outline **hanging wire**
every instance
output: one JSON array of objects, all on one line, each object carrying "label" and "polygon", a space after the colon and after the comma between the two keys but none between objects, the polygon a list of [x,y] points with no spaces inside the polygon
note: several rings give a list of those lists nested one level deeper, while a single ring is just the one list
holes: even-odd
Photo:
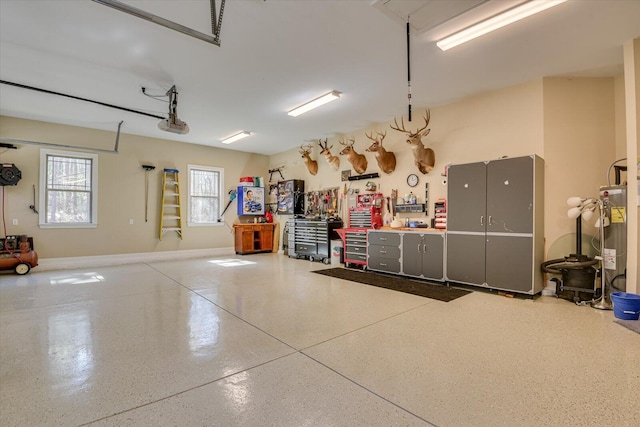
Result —
[{"label": "hanging wire", "polygon": [[148,97],[165,102],[169,103],[169,100],[167,99],[161,99],[164,98],[168,98],[168,96],[167,94],[157,95],[152,95],[147,93],[145,87],[142,87],[141,89],[143,94]]},{"label": "hanging wire", "polygon": [[6,224],[5,203],[5,186],[2,186],[2,210],[3,226],[4,236],[6,239],[7,235]]}]

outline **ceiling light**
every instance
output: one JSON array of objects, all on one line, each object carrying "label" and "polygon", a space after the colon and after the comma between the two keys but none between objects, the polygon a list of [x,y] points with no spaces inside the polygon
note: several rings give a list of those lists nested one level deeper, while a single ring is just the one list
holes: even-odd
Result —
[{"label": "ceiling light", "polygon": [[221,142],[225,144],[229,144],[237,141],[251,135],[251,133],[247,131],[243,131],[222,140]]},{"label": "ceiling light", "polygon": [[533,0],[504,12],[486,20],[473,25],[459,32],[439,40],[436,44],[441,50],[445,51],[466,42],[520,20],[565,2],[567,0]]},{"label": "ceiling light", "polygon": [[289,115],[295,117],[329,102],[339,98],[342,93],[338,91],[334,90],[302,105],[293,109],[288,112]]}]

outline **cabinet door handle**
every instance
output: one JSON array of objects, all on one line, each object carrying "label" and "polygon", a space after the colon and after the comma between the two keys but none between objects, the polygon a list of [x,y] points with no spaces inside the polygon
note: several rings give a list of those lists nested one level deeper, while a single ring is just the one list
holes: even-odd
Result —
[{"label": "cabinet door handle", "polygon": [[424,243],[423,246],[423,253],[426,253],[427,252],[426,247],[426,243]]},{"label": "cabinet door handle", "polygon": [[383,250],[379,251],[381,254],[385,254],[388,252],[386,251],[381,251]]},{"label": "cabinet door handle", "polygon": [[491,226],[492,224],[492,217],[490,214],[488,217],[488,225]]},{"label": "cabinet door handle", "polygon": [[381,242],[382,241],[386,241],[387,239],[388,238],[380,237]]},{"label": "cabinet door handle", "polygon": [[417,252],[422,252],[420,250],[420,246],[422,245],[418,244],[417,247]]},{"label": "cabinet door handle", "polygon": [[386,267],[387,265],[388,264],[382,263],[380,263],[380,266]]},{"label": "cabinet door handle", "polygon": [[484,226],[484,218],[483,214],[480,218],[480,225],[483,226]]}]

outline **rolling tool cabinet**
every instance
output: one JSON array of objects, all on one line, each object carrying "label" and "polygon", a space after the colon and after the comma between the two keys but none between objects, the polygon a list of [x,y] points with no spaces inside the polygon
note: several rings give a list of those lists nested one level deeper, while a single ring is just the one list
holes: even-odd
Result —
[{"label": "rolling tool cabinet", "polygon": [[[295,219],[293,228],[294,240],[294,248],[293,255],[297,258],[306,258],[312,261],[320,261],[326,264],[330,263],[331,256],[330,249],[330,240],[334,237],[336,229],[342,228],[343,224],[342,220],[337,219],[329,220]],[[292,256],[291,249],[288,256]]]}]

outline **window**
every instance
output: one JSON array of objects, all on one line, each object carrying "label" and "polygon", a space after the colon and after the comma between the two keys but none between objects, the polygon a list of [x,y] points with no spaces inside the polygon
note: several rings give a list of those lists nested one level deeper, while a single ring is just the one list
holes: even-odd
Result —
[{"label": "window", "polygon": [[188,165],[189,185],[189,200],[188,225],[207,225],[222,224],[219,220],[221,213],[221,206],[222,202],[224,170],[220,168],[192,165]]},{"label": "window", "polygon": [[94,154],[41,149],[40,162],[40,186],[39,219],[41,227],[69,227],[74,228],[97,227],[97,188],[98,156]]}]

